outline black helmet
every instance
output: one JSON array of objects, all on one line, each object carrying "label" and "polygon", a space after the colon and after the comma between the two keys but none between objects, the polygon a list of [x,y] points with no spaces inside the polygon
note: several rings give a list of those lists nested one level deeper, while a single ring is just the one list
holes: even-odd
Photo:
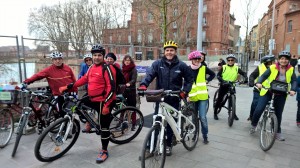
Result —
[{"label": "black helmet", "polygon": [[291,55],[289,51],[281,51],[278,56],[279,60],[281,57],[286,57],[289,61],[291,59]]},{"label": "black helmet", "polygon": [[261,63],[271,62],[275,61],[275,56],[273,55],[267,55],[261,58]]},{"label": "black helmet", "polygon": [[104,47],[100,46],[102,45],[97,44],[95,45],[93,45],[91,51],[92,55],[94,53],[100,53],[104,56],[105,56],[105,52],[106,54]]}]

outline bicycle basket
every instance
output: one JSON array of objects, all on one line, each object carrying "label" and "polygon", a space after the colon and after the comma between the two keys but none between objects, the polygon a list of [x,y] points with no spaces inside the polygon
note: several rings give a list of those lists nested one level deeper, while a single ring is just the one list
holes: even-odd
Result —
[{"label": "bicycle basket", "polygon": [[15,104],[17,102],[18,94],[19,92],[16,90],[0,90],[0,104]]},{"label": "bicycle basket", "polygon": [[147,102],[159,102],[163,101],[163,96],[164,98],[163,94],[163,90],[147,90],[146,99]]},{"label": "bicycle basket", "polygon": [[271,82],[271,86],[270,89],[271,87],[270,91],[272,91],[274,93],[282,93],[280,94],[285,93],[289,92],[288,91],[288,83],[274,80],[274,81]]}]

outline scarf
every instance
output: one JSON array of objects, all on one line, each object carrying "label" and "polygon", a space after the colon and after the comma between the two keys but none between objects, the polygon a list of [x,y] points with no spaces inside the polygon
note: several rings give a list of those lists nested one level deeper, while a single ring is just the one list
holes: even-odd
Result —
[{"label": "scarf", "polygon": [[130,73],[133,69],[134,67],[135,69],[135,64],[133,63],[131,63],[128,65],[123,64],[122,68],[122,72],[124,76],[124,77],[127,84],[130,80]]},{"label": "scarf", "polygon": [[191,68],[194,70],[199,69],[199,68],[201,65],[201,63],[197,66],[193,64],[191,64]]}]

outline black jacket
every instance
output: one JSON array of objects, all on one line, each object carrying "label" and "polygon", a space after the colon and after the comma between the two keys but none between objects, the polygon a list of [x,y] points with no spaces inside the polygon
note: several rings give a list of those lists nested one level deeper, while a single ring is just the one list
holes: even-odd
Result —
[{"label": "black jacket", "polygon": [[168,61],[165,56],[160,59],[152,63],[151,67],[147,70],[146,75],[146,76],[142,81],[140,85],[144,85],[148,87],[152,81],[156,78],[156,89],[160,89],[171,90],[175,91],[178,90],[182,90],[186,92],[187,93],[189,93],[191,89],[193,81],[193,77],[191,69],[183,62],[179,60],[177,56],[175,56],[171,62]]}]

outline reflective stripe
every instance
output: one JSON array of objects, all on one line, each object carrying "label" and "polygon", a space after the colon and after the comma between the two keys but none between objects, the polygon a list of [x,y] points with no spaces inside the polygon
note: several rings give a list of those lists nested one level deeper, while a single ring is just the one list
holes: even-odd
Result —
[{"label": "reflective stripe", "polygon": [[200,90],[193,93],[190,93],[189,95],[190,97],[195,96],[198,94],[206,94],[209,92],[206,90]]}]

